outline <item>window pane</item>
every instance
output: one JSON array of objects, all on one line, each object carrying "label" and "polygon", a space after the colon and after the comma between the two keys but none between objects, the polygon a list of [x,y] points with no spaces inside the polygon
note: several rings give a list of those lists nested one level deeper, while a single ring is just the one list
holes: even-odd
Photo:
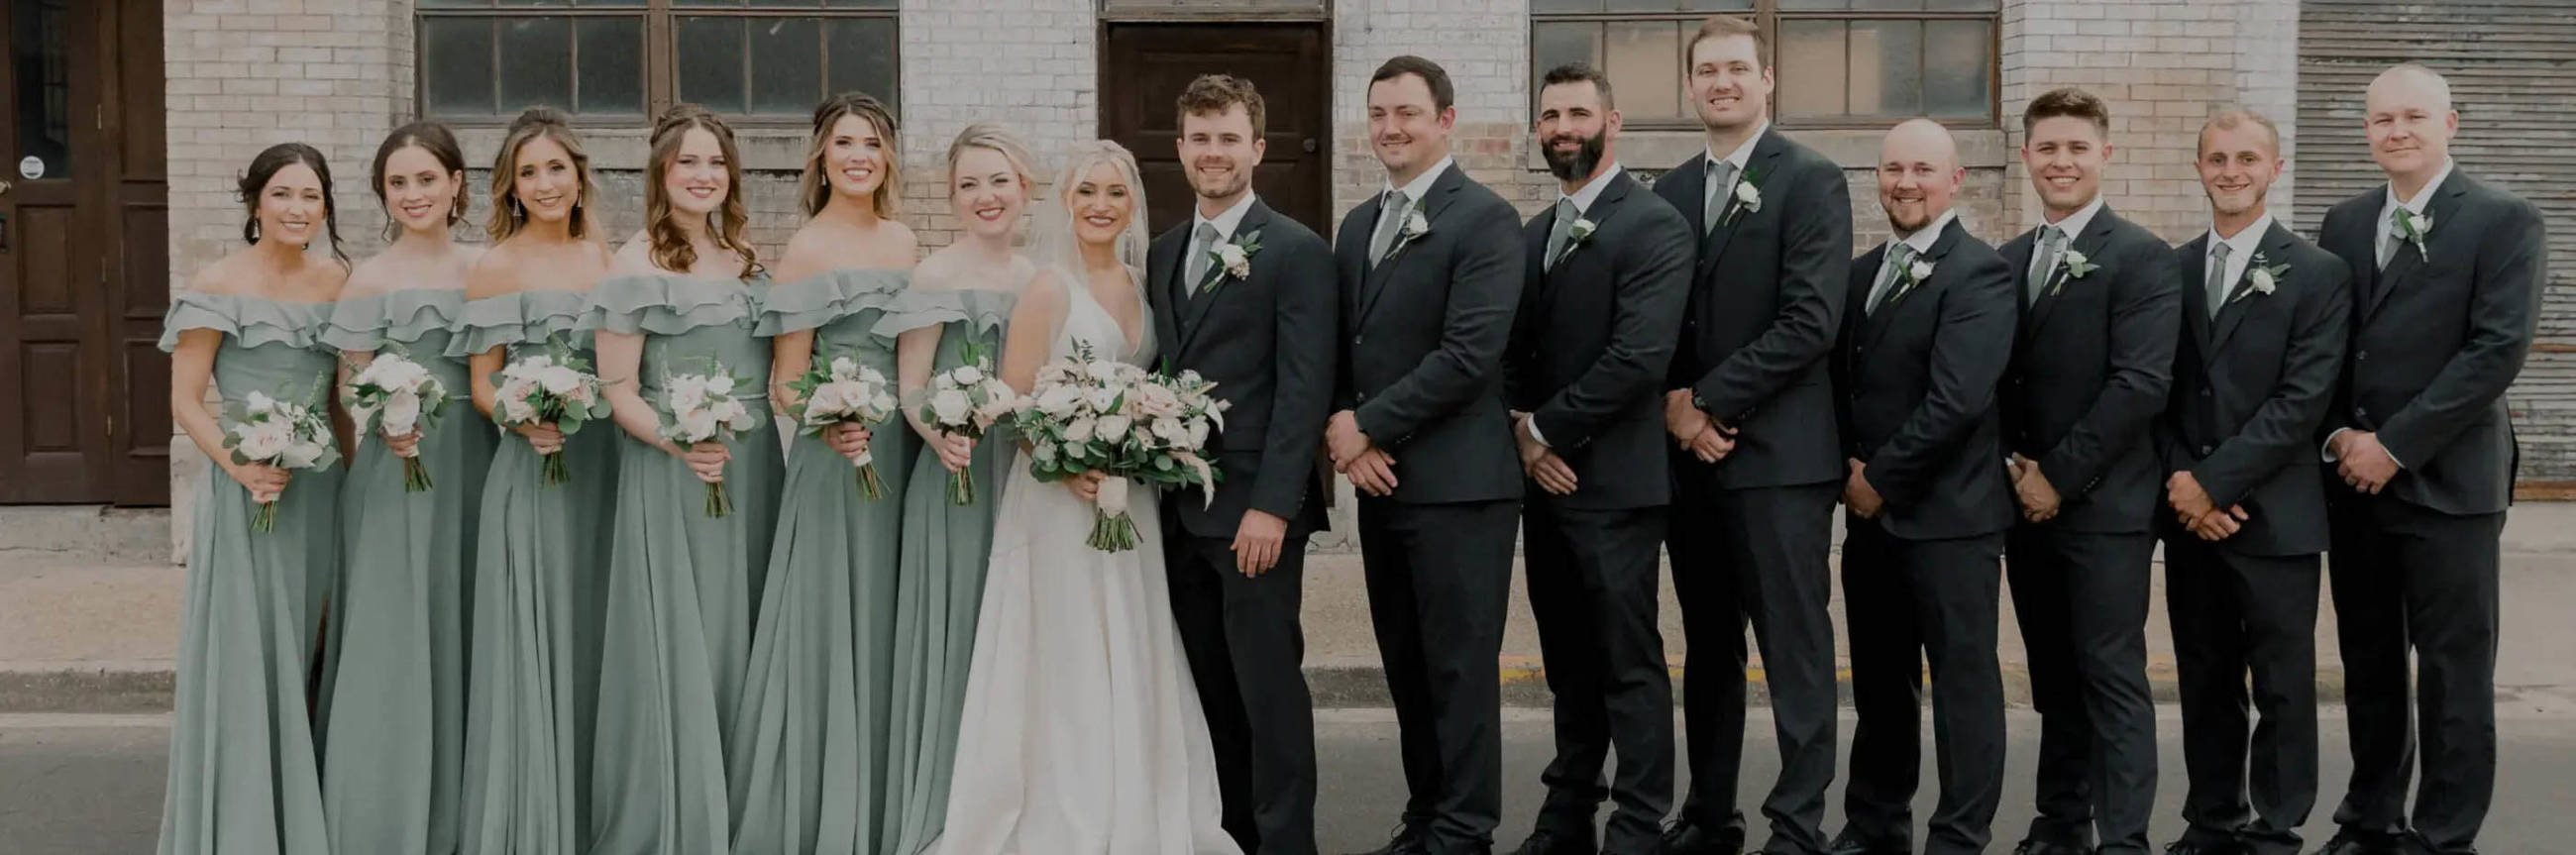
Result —
[{"label": "window pane", "polygon": [[419,8],[489,8],[492,4],[492,0],[419,0],[418,4]]},{"label": "window pane", "polygon": [[1753,0],[1680,0],[1680,7],[1683,11],[1702,12],[1747,11],[1753,8]]},{"label": "window pane", "polygon": [[1786,116],[1800,117],[1837,116],[1844,112],[1847,65],[1845,59],[1845,23],[1838,21],[1791,20],[1782,22],[1780,46],[1775,55],[1780,112]]},{"label": "window pane", "polygon": [[421,75],[427,112],[444,115],[488,114],[497,112],[493,85],[493,23],[490,19],[425,17],[420,28]]},{"label": "window pane", "polygon": [[824,0],[825,7],[842,8],[881,9],[893,10],[899,8],[899,0]]},{"label": "window pane", "polygon": [[743,44],[745,19],[714,17],[682,17],[677,19],[675,31],[678,46],[675,50],[678,98],[682,101],[696,103],[716,112],[740,114],[746,109]]},{"label": "window pane", "polygon": [[496,5],[504,7],[561,7],[573,5],[571,0],[495,0]]},{"label": "window pane", "polygon": [[1991,69],[1992,30],[1986,21],[1936,21],[1926,23],[1924,95],[1928,114],[1943,116],[1986,116],[1992,108]]},{"label": "window pane", "polygon": [[[1534,105],[1536,93],[1546,72],[1560,65],[1578,61],[1599,65],[1601,55],[1599,43],[1602,24],[1590,22],[1542,22],[1532,26],[1532,67],[1531,90]],[[1619,85],[1614,79],[1614,89]]]},{"label": "window pane", "polygon": [[644,83],[641,58],[643,46],[643,22],[641,18],[582,18],[576,23],[578,88],[576,110],[588,114],[642,114],[644,110]]},{"label": "window pane", "polygon": [[1535,14],[1597,12],[1603,10],[1603,0],[1530,0],[1530,11]]},{"label": "window pane", "polygon": [[827,94],[857,91],[875,96],[899,115],[897,75],[897,21],[892,18],[844,18],[825,22],[829,75],[826,88]]},{"label": "window pane", "polygon": [[819,18],[755,18],[747,22],[750,35],[752,114],[807,115],[821,96],[822,51]]},{"label": "window pane", "polygon": [[1606,25],[1605,42],[1606,69],[1623,115],[1639,121],[1676,120],[1680,118],[1680,24],[1669,21],[1645,21],[1641,22],[1617,22]]},{"label": "window pane", "polygon": [[499,32],[499,57],[506,72],[500,79],[500,106],[514,110],[525,106],[546,105],[572,110],[572,61],[570,20],[560,17],[503,18],[495,24]]},{"label": "window pane", "polygon": [[1992,11],[1999,8],[1999,0],[1927,0],[1925,8],[1940,11]]},{"label": "window pane", "polygon": [[1920,66],[1922,59],[1922,23],[1915,21],[1852,21],[1849,26],[1850,63],[1848,113],[1861,116],[1913,115],[1921,112],[1922,100]]}]

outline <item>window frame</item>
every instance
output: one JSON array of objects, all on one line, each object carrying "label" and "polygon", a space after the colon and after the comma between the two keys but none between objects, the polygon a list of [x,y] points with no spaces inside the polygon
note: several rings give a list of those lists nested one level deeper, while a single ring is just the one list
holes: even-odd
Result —
[{"label": "window frame", "polygon": [[[1779,0],[1753,0],[1751,10],[1703,12],[1531,12],[1526,16],[1531,27],[1530,50],[1531,80],[1541,73],[1535,53],[1535,26],[1545,23],[1698,22],[1717,15],[1751,16],[1771,43],[1773,70],[1777,67],[1782,25],[1786,21],[1912,21],[1916,22],[1979,21],[1990,23],[1987,73],[1990,98],[1983,117],[1936,117],[1947,126],[1965,128],[2001,128],[2002,0],[1989,10],[1881,10],[1859,9],[1781,10]],[[1830,130],[1885,129],[1889,118],[1783,118],[1777,85],[1769,97],[1767,114],[1771,123],[1788,130]],[[1703,130],[1695,120],[1630,120],[1625,126],[1632,131]],[[1530,97],[1534,117],[1537,94],[1534,90]],[[1918,79],[1921,73],[1922,53],[1918,53]],[[1687,55],[1680,64],[1688,74]],[[1687,53],[1690,45],[1685,41],[1681,48]],[[1849,37],[1846,29],[1846,59]]]},{"label": "window frame", "polygon": [[[415,4],[413,15],[413,112],[416,118],[435,120],[457,128],[506,127],[516,112],[491,115],[437,115],[427,108],[427,76],[420,67],[426,55],[418,43],[426,21],[433,19],[602,18],[641,18],[644,44],[640,65],[643,78],[644,110],[641,120],[648,122],[677,102],[677,17],[738,18],[884,19],[894,22],[895,36],[889,55],[896,88],[900,86],[903,40],[900,4],[877,8],[838,6],[695,6],[674,4],[674,0],[630,0],[629,6],[581,5],[555,6],[501,5],[454,7]],[[716,113],[736,128],[804,127],[811,119],[805,114]],[[626,113],[567,113],[576,122],[595,117],[626,119]],[[575,93],[579,87],[578,41],[572,46]],[[816,72],[828,81],[830,63],[828,51]],[[744,75],[749,80],[751,52],[746,49]],[[615,0],[573,0],[577,3],[601,3]],[[495,68],[494,79],[498,82],[501,70]]]}]

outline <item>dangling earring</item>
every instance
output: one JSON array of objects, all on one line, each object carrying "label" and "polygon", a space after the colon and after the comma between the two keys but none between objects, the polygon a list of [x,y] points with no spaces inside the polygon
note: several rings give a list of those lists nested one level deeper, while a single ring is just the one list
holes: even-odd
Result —
[{"label": "dangling earring", "polygon": [[259,221],[255,219],[250,222],[250,235],[251,239],[255,244],[260,238],[262,233],[262,229]]},{"label": "dangling earring", "polygon": [[524,211],[519,200],[513,195],[510,200],[512,215],[514,219],[525,219]]}]

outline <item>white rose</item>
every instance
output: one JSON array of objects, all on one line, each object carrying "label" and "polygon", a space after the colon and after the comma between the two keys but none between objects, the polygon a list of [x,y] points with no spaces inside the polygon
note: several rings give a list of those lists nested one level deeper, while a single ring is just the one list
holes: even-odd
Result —
[{"label": "white rose", "polygon": [[421,415],[422,403],[418,396],[406,392],[392,395],[384,407],[383,428],[388,435],[399,436],[411,433],[415,430]]},{"label": "white rose", "polygon": [[1093,419],[1081,418],[1068,423],[1062,431],[1063,438],[1070,443],[1088,443],[1095,433],[1096,424]]},{"label": "white rose", "polygon": [[567,367],[559,366],[551,366],[538,373],[535,378],[547,393],[559,396],[568,395],[581,385],[581,378],[579,373]]},{"label": "white rose", "polygon": [[1189,438],[1187,428],[1178,418],[1158,417],[1151,422],[1151,434],[1167,443],[1177,444]]},{"label": "white rose", "polygon": [[735,378],[728,374],[716,374],[704,376],[704,387],[710,396],[730,395],[735,385]]},{"label": "white rose", "polygon": [[1909,267],[1909,274],[1914,281],[1919,282],[1927,281],[1934,271],[1934,265],[1922,260],[1918,259],[1913,261]]},{"label": "white rose", "polygon": [[1188,426],[1188,439],[1185,447],[1192,450],[1203,448],[1208,437],[1209,431],[1209,424],[1205,421],[1193,421]]},{"label": "white rose", "polygon": [[1096,381],[1113,381],[1119,376],[1120,363],[1108,360],[1096,360],[1086,365],[1086,371]]},{"label": "white rose", "polygon": [[1108,412],[1113,410],[1121,394],[1122,389],[1102,387],[1090,390],[1087,394],[1086,399],[1091,409],[1098,412]]},{"label": "white rose", "polygon": [[280,456],[291,441],[291,434],[282,422],[264,421],[241,426],[236,432],[240,438],[235,449],[243,456],[255,462],[270,461]]},{"label": "white rose", "polygon": [[1079,388],[1063,385],[1049,387],[1039,394],[1034,404],[1038,411],[1052,417],[1062,417],[1072,412],[1081,405],[1084,398],[1083,392]]},{"label": "white rose", "polygon": [[2250,272],[2248,278],[2252,289],[2257,293],[2269,295],[2276,290],[2276,281],[2270,272],[2258,267]]},{"label": "white rose", "polygon": [[846,377],[855,374],[861,369],[854,359],[844,356],[839,356],[832,359],[830,365],[830,372],[835,378]]},{"label": "white rose", "polygon": [[940,425],[947,426],[963,425],[973,409],[972,404],[963,391],[955,389],[943,389],[933,394],[930,399],[930,405],[936,420]]},{"label": "white rose", "polygon": [[314,467],[325,453],[325,447],[319,442],[290,442],[280,455],[279,466],[291,469],[308,469]]},{"label": "white rose", "polygon": [[510,398],[502,400],[503,420],[513,424],[530,422],[535,419],[537,414],[535,408],[522,398]]},{"label": "white rose", "polygon": [[1103,439],[1114,443],[1124,440],[1133,421],[1128,415],[1109,415],[1100,419],[1097,433]]},{"label": "white rose", "polygon": [[677,438],[681,441],[694,443],[714,437],[717,432],[717,418],[712,412],[701,410],[678,415],[675,422]]},{"label": "white rose", "polygon": [[257,390],[252,390],[245,399],[245,407],[248,412],[256,413],[275,410],[278,405],[276,400]]},{"label": "white rose", "polygon": [[962,365],[953,370],[953,376],[956,383],[962,386],[980,383],[985,375],[979,367],[972,365]]}]

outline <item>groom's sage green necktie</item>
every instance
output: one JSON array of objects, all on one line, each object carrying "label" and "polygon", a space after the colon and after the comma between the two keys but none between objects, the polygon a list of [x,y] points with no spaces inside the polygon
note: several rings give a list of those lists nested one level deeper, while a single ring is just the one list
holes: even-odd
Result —
[{"label": "groom's sage green necktie", "polygon": [[1212,223],[1200,222],[1194,231],[1187,268],[1187,292],[1194,294],[1207,284],[1207,276],[1213,251],[1218,239],[1217,231]]},{"label": "groom's sage green necktie", "polygon": [[1373,267],[1384,260],[1409,211],[1409,200],[1401,190],[1390,190],[1385,196],[1370,246],[1370,262]]},{"label": "groom's sage green necktie", "polygon": [[1553,209],[1553,223],[1547,240],[1543,262],[1543,271],[1550,271],[1559,260],[1569,239],[1572,224],[1579,216],[1570,198],[1560,198]]}]

